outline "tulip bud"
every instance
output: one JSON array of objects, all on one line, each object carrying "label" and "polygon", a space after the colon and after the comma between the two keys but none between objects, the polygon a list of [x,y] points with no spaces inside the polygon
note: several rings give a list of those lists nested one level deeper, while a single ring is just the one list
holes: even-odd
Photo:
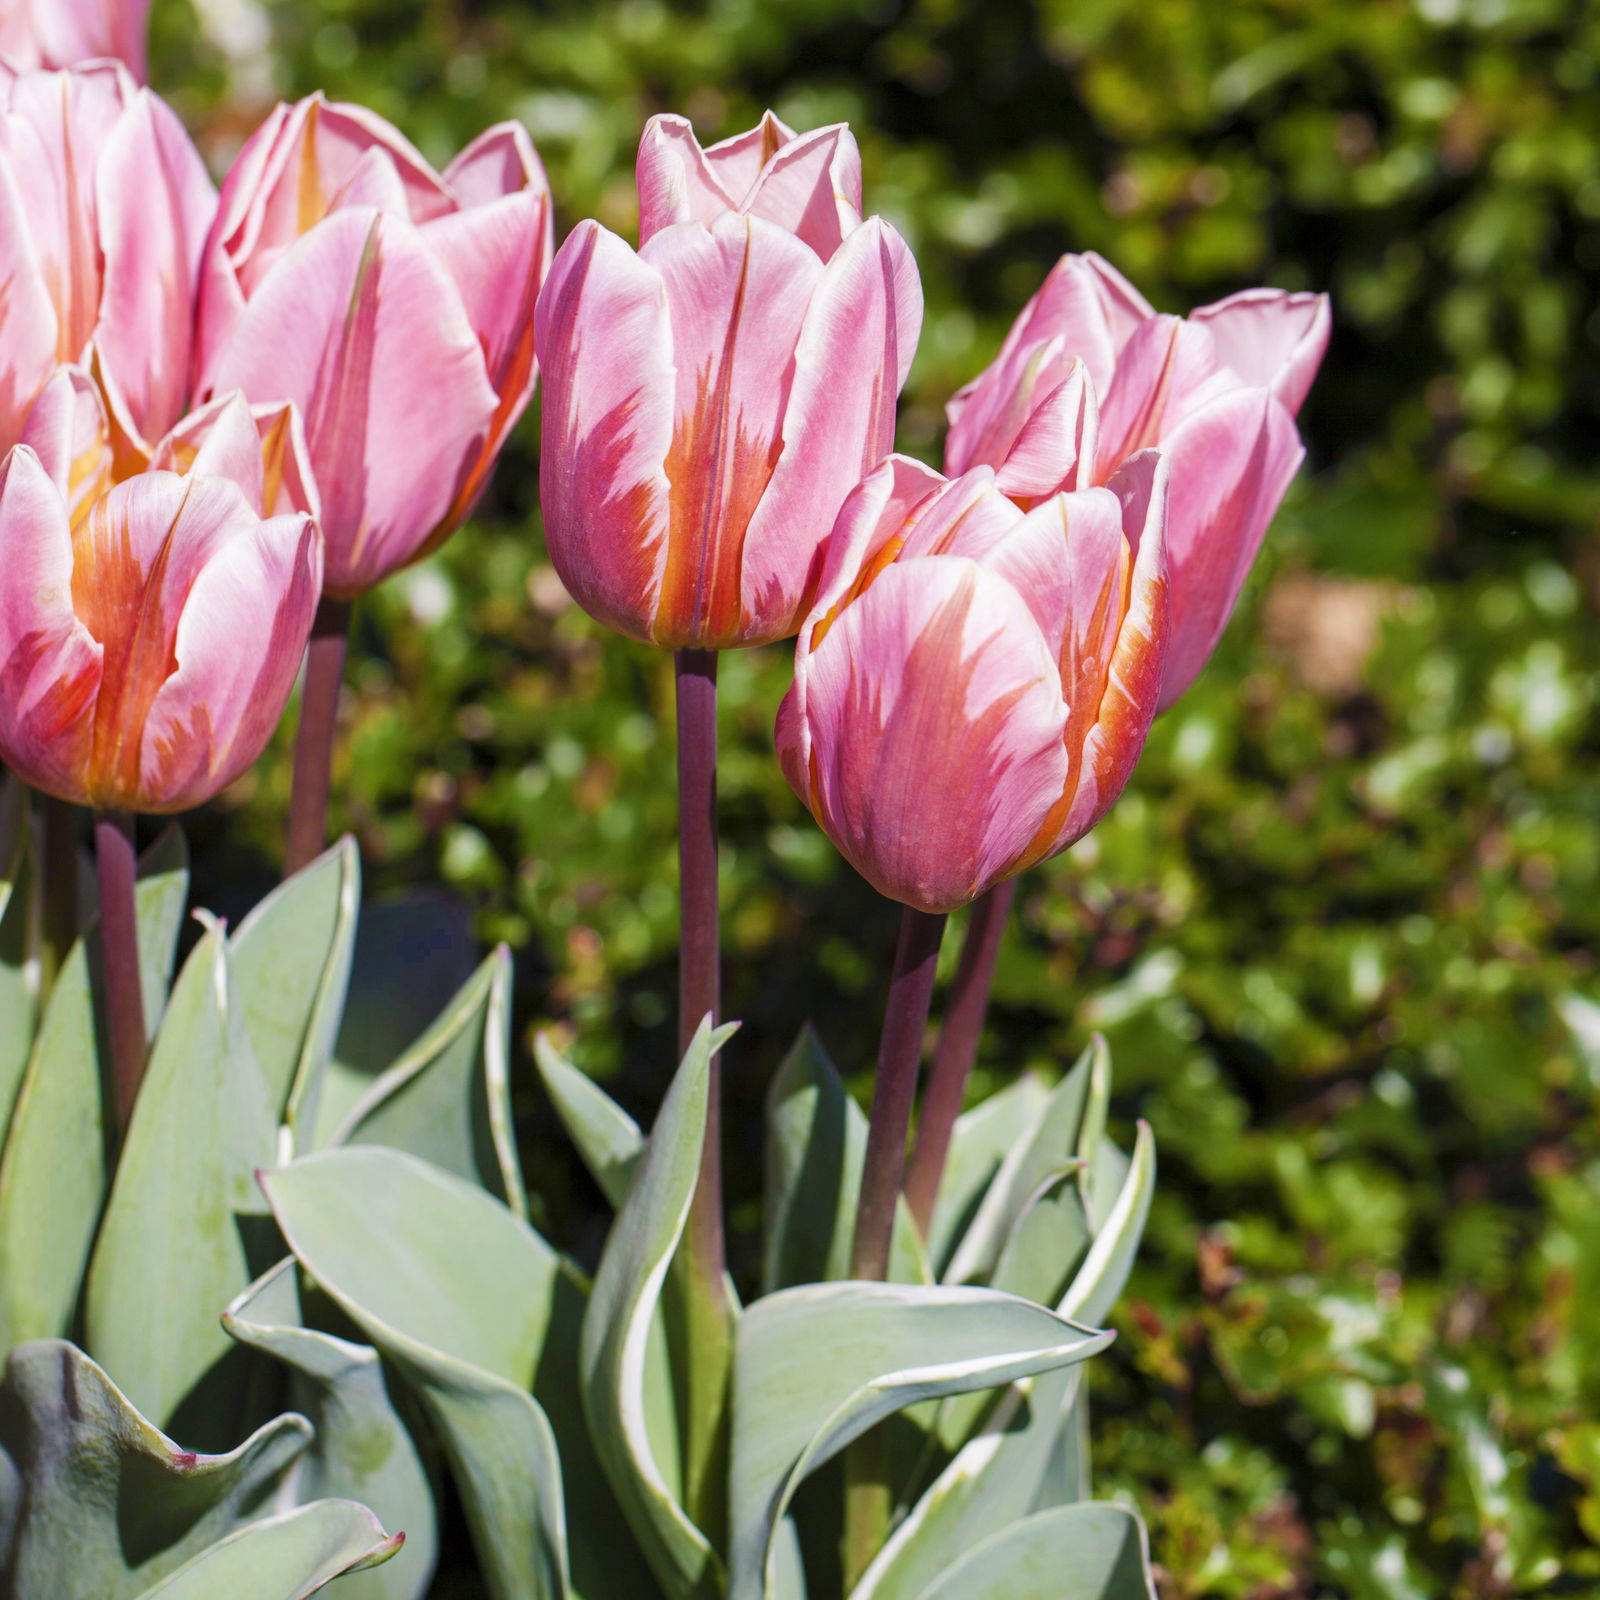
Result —
[{"label": "tulip bud", "polygon": [[798,638],[795,679],[777,718],[777,748],[789,781],[852,865],[883,893],[923,912],[946,912],[972,900],[996,883],[1062,850],[1089,830],[1119,795],[1144,744],[1160,691],[1168,630],[1167,578],[1163,541],[1167,469],[1158,453],[1146,450],[1123,465],[1107,486],[1051,495],[1026,513],[1000,492],[986,466],[951,481],[905,457],[891,457],[852,492],[833,531],[820,595]]},{"label": "tulip bud", "polygon": [[[877,217],[855,223],[854,144],[842,128],[796,138],[775,121],[703,155],[679,119],[658,119],[647,129],[640,158],[644,242],[637,253],[595,222],[581,223],[559,251],[537,311],[545,386],[541,495],[550,555],[566,587],[593,616],[633,638],[673,647],[720,649],[775,640],[795,632],[817,589],[823,546],[846,494],[891,448],[895,406],[920,330],[922,303],[915,263],[899,234]],[[763,161],[757,137],[786,142]]]},{"label": "tulip bud", "polygon": [[17,442],[30,406],[59,363],[80,363],[92,370],[104,393],[122,471],[143,464],[154,441],[184,415],[189,394],[194,296],[201,250],[215,210],[217,196],[198,154],[170,108],[113,64],[101,64],[77,72],[15,72],[0,66],[0,278],[6,286],[0,301],[0,452]]},{"label": "tulip bud", "polygon": [[950,401],[946,468],[955,474],[982,463],[994,467],[1000,487],[1024,504],[1060,488],[1107,482],[1120,464],[1145,447],[1159,446],[1171,466],[1171,500],[1167,522],[1173,617],[1161,709],[1170,706],[1199,674],[1221,635],[1265,532],[1304,455],[1294,420],[1326,348],[1330,322],[1327,296],[1260,289],[1243,292],[1182,318],[1158,315],[1111,265],[1093,254],[1063,257],[1017,319],[994,362]]},{"label": "tulip bud", "polygon": [[299,409],[321,498],[329,596],[350,599],[437,547],[471,510],[535,385],[533,306],[552,248],[550,201],[544,173],[525,130],[510,122],[488,130],[439,175],[399,133],[371,112],[314,97],[276,109],[241,152],[227,178],[204,265],[199,318],[201,399],[243,389],[255,402],[292,403]]},{"label": "tulip bud", "polygon": [[294,496],[284,485],[301,482],[292,417],[255,416],[239,396],[182,425],[156,454],[186,470],[149,469],[113,483],[111,432],[96,386],[81,370],[63,369],[44,391],[0,474],[0,756],[27,782],[62,799],[101,808],[166,813],[199,805],[237,778],[260,754],[291,693],[322,588],[322,550],[315,524],[304,511],[266,516],[264,509]]},{"label": "tulip bud", "polygon": [[141,82],[147,77],[146,40],[151,0],[9,0],[0,10],[0,56],[15,67],[26,69],[61,69],[104,58],[118,60]]}]

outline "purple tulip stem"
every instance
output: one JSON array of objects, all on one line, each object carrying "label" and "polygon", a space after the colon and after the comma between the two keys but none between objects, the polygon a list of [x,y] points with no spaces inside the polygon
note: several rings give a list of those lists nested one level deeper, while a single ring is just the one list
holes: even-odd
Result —
[{"label": "purple tulip stem", "polygon": [[962,1110],[969,1077],[975,1061],[987,1013],[999,949],[1015,896],[1015,879],[1008,879],[989,890],[973,906],[930,1073],[905,1189],[912,1215],[924,1237],[928,1234],[950,1146],[953,1127]]},{"label": "purple tulip stem", "polygon": [[99,896],[99,936],[112,1083],[118,1136],[126,1133],[144,1069],[147,1049],[136,910],[137,861],[133,817],[125,811],[96,811],[94,827]]},{"label": "purple tulip stem", "polygon": [[326,850],[333,749],[351,615],[351,603],[324,596],[317,610],[307,650],[304,684],[296,739],[292,790],[286,831],[284,875],[290,877]]},{"label": "purple tulip stem", "polygon": [[[895,1218],[905,1170],[905,1153],[945,917],[906,908],[902,917],[881,1038],[852,1254],[852,1278],[885,1281],[889,1266]],[[884,1433],[875,1429],[849,1448],[845,1457],[845,1525],[843,1555],[846,1592],[853,1588],[879,1550],[888,1531],[891,1509],[888,1454]]]},{"label": "purple tulip stem", "polygon": [[883,1281],[887,1275],[896,1209],[905,1170],[905,1151],[915,1097],[923,1038],[927,1023],[945,917],[907,908],[903,913],[880,1044],[871,1115],[853,1245],[851,1273],[853,1278]]},{"label": "purple tulip stem", "polygon": [[[709,1068],[707,1110],[699,1176],[687,1226],[680,1281],[685,1345],[680,1366],[686,1379],[684,1445],[686,1504],[701,1527],[714,1534],[721,1521],[726,1459],[727,1387],[731,1363],[731,1316],[727,1296],[722,1182],[720,1062],[714,1055]],[[680,649],[675,654],[678,743],[680,901],[679,1059],[707,1014],[716,1020],[720,1005],[720,965],[716,791],[717,728],[716,705],[717,654],[706,650]]]},{"label": "purple tulip stem", "polygon": [[47,999],[77,936],[78,922],[77,806],[45,794],[42,799],[41,1000]]}]

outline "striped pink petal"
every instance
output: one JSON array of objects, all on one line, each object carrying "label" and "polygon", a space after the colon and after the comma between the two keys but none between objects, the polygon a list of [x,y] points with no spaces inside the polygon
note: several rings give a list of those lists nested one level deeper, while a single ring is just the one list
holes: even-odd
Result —
[{"label": "striped pink petal", "polygon": [[1331,315],[1327,295],[1252,288],[1194,312],[1193,319],[1207,327],[1214,338],[1218,360],[1239,374],[1247,383],[1271,389],[1293,417],[1297,414],[1316,374],[1330,337]]}]

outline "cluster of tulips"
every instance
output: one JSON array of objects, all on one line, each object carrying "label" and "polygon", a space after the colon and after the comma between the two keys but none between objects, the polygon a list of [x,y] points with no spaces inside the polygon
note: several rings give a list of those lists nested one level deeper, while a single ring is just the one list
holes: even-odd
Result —
[{"label": "cluster of tulips", "polygon": [[[1303,452],[1295,421],[1329,337],[1325,297],[1258,288],[1179,317],[1159,314],[1099,256],[1062,258],[1022,312],[991,365],[951,399],[944,473],[893,451],[896,404],[918,341],[923,306],[915,258],[892,224],[864,213],[860,153],[847,126],[796,133],[775,117],[706,149],[680,116],[652,118],[638,150],[639,248],[586,221],[555,251],[550,191],[528,133],[513,122],[489,128],[440,173],[375,114],[317,96],[273,110],[217,186],[172,110],[140,83],[141,7],[35,4],[0,21],[0,759],[45,797],[46,860],[72,859],[73,805],[95,813],[101,952],[116,1114],[126,1129],[146,1062],[132,817],[204,804],[257,760],[303,675],[285,867],[292,875],[324,850],[338,696],[352,602],[440,545],[470,514],[543,375],[541,496],[549,554],[572,597],[604,625],[677,654],[681,888],[680,1043],[689,1052],[719,1010],[716,850],[717,652],[796,637],[794,682],[776,717],[776,749],[789,782],[854,868],[903,908],[849,1259],[853,1280],[885,1278],[902,1205],[927,1236],[980,1031],[1014,878],[1088,833],[1126,785],[1154,718],[1182,695],[1211,654]],[[714,1063],[681,1285],[692,1328],[688,1458],[712,1470],[731,1361]],[[908,1165],[921,1053],[945,915],[974,903]],[[850,1506],[864,1562],[883,1528],[869,1496]],[[870,1487],[882,1464],[853,1457],[852,1481]]]}]

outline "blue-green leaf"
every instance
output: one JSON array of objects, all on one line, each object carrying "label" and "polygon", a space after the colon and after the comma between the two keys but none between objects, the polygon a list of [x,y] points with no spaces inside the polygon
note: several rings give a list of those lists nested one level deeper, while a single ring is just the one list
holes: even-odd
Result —
[{"label": "blue-green leaf", "polygon": [[[47,1005],[12,1116],[0,1167],[0,1347],[25,1340],[62,1335],[69,1330],[106,1192],[107,1181],[104,1083],[95,1010],[99,991],[97,933],[93,926],[68,954]],[[187,857],[181,833],[170,827],[141,858],[137,905],[146,1019],[152,1034],[160,1022],[188,890]]]},{"label": "blue-green leaf", "polygon": [[287,1258],[250,1286],[222,1317],[226,1330],[238,1341],[270,1354],[291,1369],[291,1402],[312,1420],[316,1435],[298,1471],[296,1488],[302,1499],[352,1499],[371,1509],[385,1526],[405,1534],[403,1557],[347,1579],[341,1586],[342,1600],[418,1600],[427,1593],[437,1559],[438,1541],[433,1489],[422,1455],[392,1402],[383,1363],[375,1349],[307,1327],[303,1318],[297,1264]]},{"label": "blue-green leaf", "polygon": [[614,1210],[622,1205],[643,1149],[644,1138],[636,1122],[589,1077],[560,1054],[542,1031],[534,1040],[535,1058],[541,1077],[566,1130],[595,1181]]},{"label": "blue-green leaf", "polygon": [[769,1600],[775,1579],[775,1535],[798,1485],[808,1474],[876,1423],[916,1402],[997,1386],[1077,1363],[1106,1347],[1113,1336],[1075,1325],[1042,1307],[987,1289],[843,1282],[788,1289],[759,1300],[741,1315],[737,1327],[730,1482],[731,1528],[730,1600]]},{"label": "blue-green leaf", "polygon": [[1031,1516],[972,1548],[919,1597],[924,1600],[1044,1600],[1157,1600],[1144,1528],[1135,1513],[1119,1505],[1089,1502]]},{"label": "blue-green leaf", "polygon": [[0,1391],[0,1593],[20,1597],[131,1600],[254,1514],[310,1439],[310,1425],[298,1415],[280,1416],[227,1455],[203,1456],[183,1449],[146,1420],[93,1361],[66,1342],[42,1339],[11,1350]]}]

